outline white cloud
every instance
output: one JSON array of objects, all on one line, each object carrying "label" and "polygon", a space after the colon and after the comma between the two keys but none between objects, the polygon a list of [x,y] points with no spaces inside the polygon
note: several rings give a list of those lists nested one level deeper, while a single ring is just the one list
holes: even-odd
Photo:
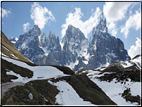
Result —
[{"label": "white cloud", "polygon": [[79,28],[84,34],[86,38],[91,31],[92,31],[93,27],[95,27],[97,24],[99,20],[98,21],[98,17],[99,17],[101,13],[100,8],[97,7],[95,12],[91,15],[89,19],[83,22],[81,19],[83,17],[83,13],[82,13],[80,8],[75,8],[75,12],[73,13],[70,12],[70,14],[69,12],[65,21],[66,23],[61,26],[62,27],[62,31],[61,32],[63,38],[65,34],[68,27],[69,24],[70,26],[70,24],[77,28]]},{"label": "white cloud", "polygon": [[127,21],[126,20],[125,26],[121,27],[121,34],[122,32],[125,36],[126,39],[128,37],[128,35],[130,28],[134,28],[135,30],[139,30],[141,27],[141,12],[140,11],[136,11],[136,13],[135,14],[130,16]]},{"label": "white cloud", "polygon": [[[1,10],[2,9],[2,18],[7,17],[11,12],[11,11],[3,9],[3,8],[0,8],[0,12]],[[1,17],[1,16],[0,15],[0,17]]]},{"label": "white cloud", "polygon": [[27,32],[29,28],[30,24],[31,23],[26,22],[28,23],[23,24],[23,28],[24,32]]},{"label": "white cloud", "polygon": [[114,22],[108,22],[107,24],[108,28],[108,31],[113,35],[111,36],[115,36],[116,37],[118,30],[118,29],[115,24]]},{"label": "white cloud", "polygon": [[127,12],[128,8],[132,3],[133,2],[106,2],[103,8],[103,11],[106,18],[108,22],[115,22],[123,19],[124,17],[125,19],[126,10]]},{"label": "white cloud", "polygon": [[33,20],[36,25],[38,25],[41,30],[43,29],[46,24],[49,20],[54,21],[55,21],[55,18],[50,10],[48,10],[48,8],[40,6],[39,3],[35,2],[34,2],[31,7],[31,19]]},{"label": "white cloud", "polygon": [[141,54],[141,39],[137,38],[136,43],[135,41],[136,44],[131,46],[129,50],[128,51],[129,56],[132,58],[139,54]]},{"label": "white cloud", "polygon": [[106,18],[108,27],[108,31],[113,35],[111,36],[116,36],[118,31],[118,29],[116,25],[116,22],[121,20],[124,19],[129,6],[131,6],[132,2],[106,2],[104,6],[103,7],[103,11]]}]

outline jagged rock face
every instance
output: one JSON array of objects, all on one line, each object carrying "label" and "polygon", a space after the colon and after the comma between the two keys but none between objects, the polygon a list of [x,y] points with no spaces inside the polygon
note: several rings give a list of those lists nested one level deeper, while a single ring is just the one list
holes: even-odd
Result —
[{"label": "jagged rock face", "polygon": [[17,41],[15,45],[21,53],[31,60],[35,63],[41,65],[54,65],[67,66],[74,70],[78,70],[84,68],[89,69],[93,69],[98,67],[107,63],[113,63],[118,61],[122,61],[129,60],[130,58],[127,53],[128,52],[124,49],[124,45],[123,42],[119,39],[110,35],[108,32],[108,29],[106,25],[106,19],[102,13],[99,24],[95,27],[94,27],[92,32],[92,36],[89,41],[80,30],[71,25],[69,25],[65,35],[64,36],[60,44],[59,37],[51,33],[47,36],[43,33],[41,33],[41,32],[37,25],[36,25],[28,32],[20,36],[18,41]]},{"label": "jagged rock face", "polygon": [[95,67],[95,68],[107,63],[113,63],[119,61],[129,60],[130,58],[127,53],[128,52],[124,49],[124,45],[122,41],[121,40],[110,35],[107,30],[108,29],[106,25],[106,20],[104,16],[102,15],[104,14],[102,14],[99,24],[93,29],[92,34],[93,34],[91,40],[90,38],[90,42],[89,47],[92,47],[90,48],[89,49],[90,55],[91,57],[88,63],[89,63],[87,67],[87,68],[92,69]]},{"label": "jagged rock face", "polygon": [[[19,39],[16,43],[15,45],[22,54],[34,62],[34,63],[38,64],[40,63],[38,63],[41,58],[45,55],[46,57],[50,52],[54,52],[62,50],[61,49],[59,42],[59,38],[55,35],[51,33],[50,32],[49,36],[47,36],[43,33],[42,35],[40,28],[36,25],[34,25],[34,27],[24,34],[22,35],[20,35]],[[40,64],[41,63],[40,65],[45,64],[41,60]]]},{"label": "jagged rock face", "polygon": [[38,36],[41,35],[41,31],[36,24],[32,29],[29,30],[29,32],[27,32],[22,35],[20,35],[19,39],[16,43],[15,45],[22,54],[35,63],[41,56],[44,52],[43,51],[39,46]]},{"label": "jagged rock face", "polygon": [[93,34],[98,34],[98,36],[101,32],[104,33],[108,33],[108,29],[106,25],[106,17],[105,19],[103,12],[100,18],[99,24],[95,27],[93,29],[92,34],[95,35]]},{"label": "jagged rock face", "polygon": [[83,54],[83,51],[88,48],[88,41],[85,37],[83,33],[77,28],[76,28],[71,25],[69,25],[65,35],[62,41],[63,45],[63,49],[65,52],[69,51],[73,54],[79,56]]},{"label": "jagged rock face", "polygon": [[51,33],[47,36],[45,36],[45,34],[40,37],[39,36],[40,46],[43,50],[44,52],[44,54],[36,63],[40,65],[61,65],[62,63],[63,56],[62,55],[61,48],[59,40],[59,37],[55,35],[50,32]]},{"label": "jagged rock face", "polygon": [[73,67],[73,69],[75,65],[77,64],[76,62],[80,61],[77,59],[80,58],[86,55],[87,54],[87,50],[89,45],[88,39],[86,39],[84,35],[79,29],[74,27],[75,26],[69,25],[65,35],[63,39],[62,38],[63,49],[65,64],[66,65],[70,65],[70,61],[71,62],[76,63]]},{"label": "jagged rock face", "polygon": [[57,51],[61,51],[61,47],[59,43],[59,37],[55,35],[50,32],[51,33],[47,36],[43,33],[42,35],[37,38],[39,38],[39,42],[40,46],[44,51],[46,53]]}]

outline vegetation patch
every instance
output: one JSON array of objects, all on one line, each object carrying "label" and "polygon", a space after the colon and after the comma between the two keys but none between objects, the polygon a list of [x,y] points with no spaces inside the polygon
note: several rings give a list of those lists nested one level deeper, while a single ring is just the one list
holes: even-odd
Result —
[{"label": "vegetation patch", "polygon": [[[56,86],[51,85],[53,84],[48,83],[48,80],[34,80],[36,81],[31,81],[27,83],[23,86],[17,86],[10,89],[3,98],[2,101],[2,105],[56,105],[56,98],[55,98],[56,96],[59,92]],[[29,97],[29,95],[32,95],[32,98]]]}]

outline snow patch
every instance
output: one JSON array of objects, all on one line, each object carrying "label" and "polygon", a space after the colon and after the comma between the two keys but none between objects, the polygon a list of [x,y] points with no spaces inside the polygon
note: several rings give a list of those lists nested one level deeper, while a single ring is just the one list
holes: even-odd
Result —
[{"label": "snow patch", "polygon": [[73,86],[69,85],[66,81],[61,81],[54,83],[50,81],[47,81],[50,83],[56,86],[57,86],[58,90],[61,91],[57,94],[56,98],[56,102],[59,104],[64,105],[94,105],[92,104],[88,101],[84,101],[76,92],[72,87]]},{"label": "snow patch", "polygon": [[16,36],[15,40],[18,41],[18,38]]},{"label": "snow patch", "polygon": [[65,76],[70,76],[66,74],[65,74],[61,71],[54,67],[48,66],[31,66],[23,62],[16,60],[4,57],[2,57],[2,59],[7,60],[7,61],[22,67],[25,68],[29,69],[29,70],[33,71],[33,76],[32,78],[22,77],[18,74],[17,74],[12,71],[6,73],[9,75],[13,75],[17,77],[19,78],[17,79],[13,79],[10,81],[17,82],[21,82],[26,83],[32,80],[39,80],[53,78],[57,78]]},{"label": "snow patch", "polygon": [[131,67],[133,64],[129,63],[131,62],[126,61],[122,62],[121,60],[121,65],[125,68]]},{"label": "snow patch", "polygon": [[95,83],[105,92],[107,96],[109,96],[111,100],[115,102],[116,104],[121,105],[137,105],[137,103],[126,102],[126,101],[121,95],[124,91],[125,90],[128,88],[130,88],[131,92],[132,95],[135,96],[139,95],[141,98],[141,82],[131,82],[129,78],[128,82],[127,80],[125,84],[120,82],[115,82],[118,80],[114,79],[111,82],[101,81],[95,77],[98,77],[103,75],[105,74],[97,75],[101,72],[97,71],[94,71],[90,70],[88,71],[89,73],[87,75],[90,79],[91,80]]},{"label": "snow patch", "polygon": [[0,50],[0,58],[1,56],[1,55],[7,57],[8,57],[8,56],[2,53],[1,52]]},{"label": "snow patch", "polygon": [[14,54],[10,54],[16,59],[18,59]]},{"label": "snow patch", "polygon": [[88,61],[86,60],[81,62],[83,62],[83,63],[87,65],[88,63]]},{"label": "snow patch", "polygon": [[118,56],[114,55],[116,54],[112,52],[110,53],[109,53],[105,56],[110,57],[116,58]]},{"label": "snow patch", "polygon": [[33,100],[33,96],[31,92],[28,96],[30,100]]},{"label": "snow patch", "polygon": [[68,64],[64,65],[67,66],[72,69],[74,69],[75,65],[77,65],[79,62],[77,59],[75,63],[71,62],[70,63],[70,64],[66,65]]},{"label": "snow patch", "polygon": [[64,43],[62,42],[60,42],[61,48],[62,51],[63,49]]},{"label": "snow patch", "polygon": [[134,59],[130,60],[133,62],[139,67],[140,70],[141,68],[141,57],[141,56]]},{"label": "snow patch", "polygon": [[25,83],[25,80],[27,82],[28,81],[28,77],[22,77],[18,74],[12,71],[6,72],[7,75],[12,75],[17,77],[19,79],[11,79],[11,81],[16,82],[21,82]]}]

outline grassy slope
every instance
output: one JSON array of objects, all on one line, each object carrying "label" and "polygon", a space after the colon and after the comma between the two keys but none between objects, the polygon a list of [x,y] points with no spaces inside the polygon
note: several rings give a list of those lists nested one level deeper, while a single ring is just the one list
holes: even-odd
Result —
[{"label": "grassy slope", "polygon": [[[2,100],[2,105],[30,105],[54,105],[56,104],[55,101],[56,100],[55,97],[58,93],[59,92],[56,87],[57,86],[54,86],[48,83],[47,80],[34,80],[36,81],[31,81],[27,83],[23,86],[17,86],[13,88],[12,87],[8,93],[7,91],[7,93]],[[29,97],[28,97],[31,92],[33,96],[33,100],[29,99]],[[47,100],[49,101],[46,101]]]}]

